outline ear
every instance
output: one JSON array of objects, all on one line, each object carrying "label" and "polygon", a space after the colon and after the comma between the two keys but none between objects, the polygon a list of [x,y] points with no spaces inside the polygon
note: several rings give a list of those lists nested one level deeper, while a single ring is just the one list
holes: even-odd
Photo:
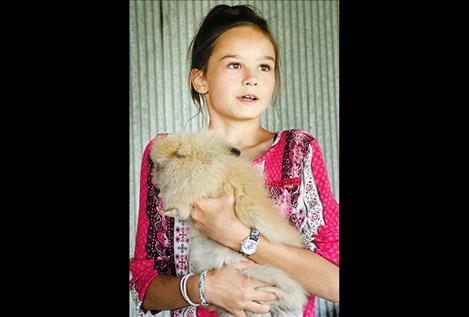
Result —
[{"label": "ear", "polygon": [[191,70],[190,76],[192,85],[197,92],[201,94],[204,94],[208,92],[208,88],[207,83],[205,79],[201,70],[195,68]]},{"label": "ear", "polygon": [[153,161],[157,164],[161,164],[165,162],[169,159],[175,156],[181,145],[177,140],[173,140],[170,136],[157,142],[152,149],[150,155]]},{"label": "ear", "polygon": [[188,155],[190,155],[191,151],[191,146],[189,142],[182,142],[177,150],[176,156],[184,157]]}]

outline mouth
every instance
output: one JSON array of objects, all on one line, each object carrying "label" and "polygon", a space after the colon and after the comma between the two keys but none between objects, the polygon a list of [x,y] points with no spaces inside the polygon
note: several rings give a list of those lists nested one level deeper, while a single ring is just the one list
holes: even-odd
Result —
[{"label": "mouth", "polygon": [[242,103],[247,105],[251,105],[257,102],[259,99],[256,95],[252,94],[247,94],[239,96],[236,98]]}]

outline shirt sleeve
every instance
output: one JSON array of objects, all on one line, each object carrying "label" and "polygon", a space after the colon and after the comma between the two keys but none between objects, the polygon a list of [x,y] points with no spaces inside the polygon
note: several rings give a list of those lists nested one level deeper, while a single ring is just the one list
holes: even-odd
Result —
[{"label": "shirt sleeve", "polygon": [[315,236],[315,243],[318,248],[314,251],[336,265],[339,265],[339,205],[332,193],[327,171],[320,146],[314,138],[311,143],[312,147],[312,155],[311,166],[318,191],[323,208],[324,225],[320,226],[316,235]]},{"label": "shirt sleeve", "polygon": [[149,169],[149,155],[152,142],[150,142],[145,148],[142,160],[140,179],[140,190],[138,218],[138,222],[136,234],[134,257],[130,260],[129,267],[132,277],[130,281],[130,285],[133,290],[137,292],[138,299],[136,300],[139,302],[143,301],[148,287],[151,282],[158,274],[158,272],[155,267],[155,260],[148,257],[146,247],[148,238],[149,224],[149,220],[147,212]]}]

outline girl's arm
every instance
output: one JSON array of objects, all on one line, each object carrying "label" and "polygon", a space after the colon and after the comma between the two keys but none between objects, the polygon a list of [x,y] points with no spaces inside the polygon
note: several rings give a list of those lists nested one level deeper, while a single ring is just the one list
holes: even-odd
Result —
[{"label": "girl's arm", "polygon": [[[256,253],[249,257],[260,264],[268,264],[283,270],[302,285],[307,292],[333,302],[339,302],[339,270],[338,266],[339,241],[339,228],[338,224],[339,206],[333,197],[321,151],[317,143],[314,139],[311,143],[313,152],[311,164],[319,195],[324,207],[324,218],[326,225],[320,227],[314,241],[318,248],[313,252],[308,250],[271,242],[261,236]],[[194,204],[192,215],[195,226],[207,236],[237,251],[240,251],[240,242],[248,237],[251,230],[236,218],[233,207],[234,201],[233,197],[222,197],[218,199],[206,199]]]},{"label": "girl's arm", "polygon": [[[335,265],[317,254],[308,250],[289,246],[269,241],[261,236],[256,253],[250,256],[250,259],[261,264],[268,264],[283,270],[302,285],[308,293],[313,294],[330,301],[339,302],[339,268]],[[223,197],[216,199],[205,199],[195,204],[192,213],[194,224],[199,230],[213,239],[237,251],[240,251],[240,242],[249,236],[250,229],[238,220],[234,214],[232,197]]]},{"label": "girl's arm", "polygon": [[[132,276],[130,284],[136,293],[138,308],[144,311],[150,310],[154,313],[163,310],[169,310],[181,308],[187,305],[180,293],[179,288],[180,277],[162,274],[155,269],[155,259],[147,253],[148,233],[151,225],[147,211],[147,205],[150,195],[148,191],[149,169],[149,153],[151,146],[151,142],[146,148],[143,155],[140,179],[140,201],[134,257],[130,261],[129,266]],[[261,304],[254,301],[274,301],[277,297],[271,293],[259,291],[255,289],[267,285],[263,282],[247,278],[241,275],[238,270],[255,264],[252,262],[223,267],[219,270],[209,272],[206,277],[206,298],[209,303],[222,307],[238,317],[245,317],[244,309],[257,313],[267,313],[270,309],[269,305]],[[196,275],[189,278],[187,284],[187,292],[190,299],[196,303],[200,302],[198,283],[200,275]],[[160,204],[153,202],[156,208],[161,208]],[[164,212],[159,209],[160,214]]]},{"label": "girl's arm", "polygon": [[[245,317],[245,310],[257,313],[266,313],[270,311],[270,306],[266,304],[261,304],[255,301],[272,301],[277,299],[275,295],[271,293],[255,290],[259,287],[268,286],[268,284],[257,280],[249,279],[241,275],[238,270],[254,265],[254,262],[243,263],[225,266],[218,270],[209,272],[206,277],[205,295],[208,302],[221,307],[227,310],[237,317]],[[168,310],[180,308],[188,305],[180,295],[179,287],[180,277],[163,275],[159,275],[152,281],[147,289],[145,297],[143,301],[143,307],[152,310]],[[200,303],[199,289],[198,285],[199,279],[199,274],[189,277],[187,284],[187,293],[192,302],[196,303]]]}]

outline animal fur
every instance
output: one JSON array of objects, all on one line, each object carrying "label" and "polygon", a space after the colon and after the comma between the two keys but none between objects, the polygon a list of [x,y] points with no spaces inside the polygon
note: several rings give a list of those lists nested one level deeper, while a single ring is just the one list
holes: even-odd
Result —
[{"label": "animal fur", "polygon": [[[181,134],[171,135],[159,140],[152,149],[150,155],[155,164],[155,168],[152,173],[152,180],[159,188],[164,201],[165,215],[188,221],[191,240],[189,257],[192,267],[196,273],[219,268],[226,264],[239,263],[247,260],[243,255],[202,235],[191,223],[190,213],[193,203],[207,197],[213,198],[234,193],[235,205],[235,213],[239,220],[249,227],[254,227],[267,239],[292,246],[303,247],[303,241],[298,231],[284,219],[275,208],[265,189],[262,172],[249,162],[234,155],[239,153],[220,135],[211,130],[207,130],[194,134]],[[306,293],[299,283],[290,277],[283,271],[272,266],[259,264],[242,271],[245,276],[252,277],[276,285],[272,287],[265,287],[260,289],[275,293],[280,300],[269,303],[272,308],[270,314],[263,314],[267,316],[301,312],[307,301]],[[223,316],[232,316],[229,312],[213,305],[209,306]],[[248,316],[257,316],[262,314],[246,312]]]}]

